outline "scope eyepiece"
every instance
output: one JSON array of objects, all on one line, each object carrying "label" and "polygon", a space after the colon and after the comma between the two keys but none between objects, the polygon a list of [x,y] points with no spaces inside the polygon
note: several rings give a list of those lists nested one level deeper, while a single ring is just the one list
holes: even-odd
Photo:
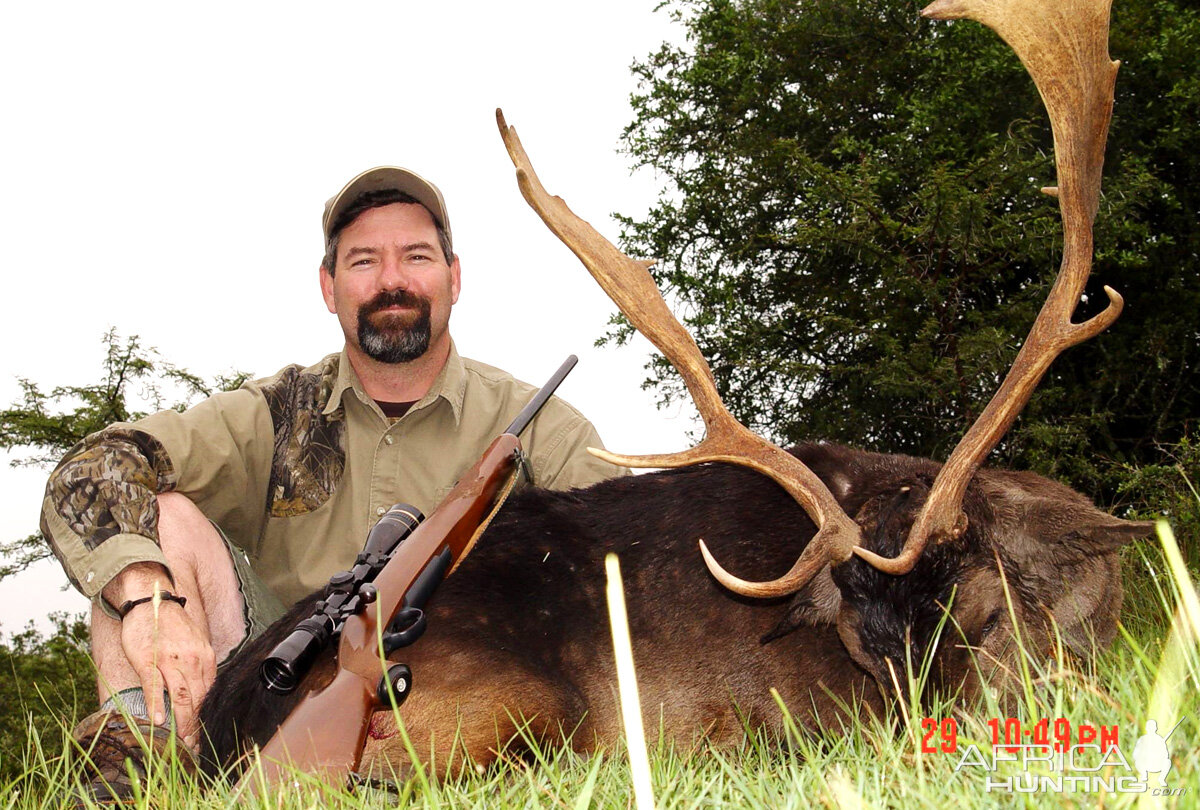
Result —
[{"label": "scope eyepiece", "polygon": [[270,654],[260,665],[260,675],[267,689],[278,694],[288,694],[296,688],[316,656],[328,642],[332,632],[332,622],[326,615],[311,616],[300,622],[292,633],[272,650]]}]

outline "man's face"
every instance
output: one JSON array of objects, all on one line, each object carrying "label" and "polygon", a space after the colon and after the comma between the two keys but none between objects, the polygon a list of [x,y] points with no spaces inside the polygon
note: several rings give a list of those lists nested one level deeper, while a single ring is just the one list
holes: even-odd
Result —
[{"label": "man's face", "polygon": [[330,312],[337,314],[348,343],[374,359],[388,363],[410,362],[446,340],[450,311],[460,292],[460,272],[457,257],[448,265],[439,245],[435,224],[429,212],[421,205],[397,203],[366,210],[339,233],[335,275],[321,271],[322,292]]}]

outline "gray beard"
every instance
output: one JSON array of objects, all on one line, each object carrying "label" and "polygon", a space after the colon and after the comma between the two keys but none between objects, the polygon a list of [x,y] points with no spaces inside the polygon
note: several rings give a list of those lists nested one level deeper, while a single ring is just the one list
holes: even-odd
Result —
[{"label": "gray beard", "polygon": [[431,335],[430,312],[428,302],[424,302],[416,322],[408,326],[387,326],[381,328],[372,323],[367,308],[360,309],[358,316],[358,325],[357,334],[360,347],[369,357],[383,363],[394,364],[410,362],[424,355],[429,347]]}]

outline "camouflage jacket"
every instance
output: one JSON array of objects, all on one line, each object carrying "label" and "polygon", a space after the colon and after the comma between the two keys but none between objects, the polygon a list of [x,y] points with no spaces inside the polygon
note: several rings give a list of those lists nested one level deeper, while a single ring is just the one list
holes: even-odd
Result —
[{"label": "camouflage jacket", "polygon": [[[189,497],[245,551],[255,572],[287,604],[324,584],[332,572],[349,566],[377,517],[396,501],[410,502],[429,515],[458,478],[523,407],[535,389],[488,365],[461,358],[453,347],[448,362],[427,395],[398,420],[389,420],[364,392],[343,351],[305,369],[291,365],[270,378],[248,383],[237,391],[218,394],[183,413],[164,411],[133,423],[117,423],[75,445],[50,476],[42,509],[42,529],[74,586],[93,599],[125,566],[145,560],[167,564],[157,541],[157,493],[176,491]],[[623,472],[585,452],[587,446],[602,446],[593,426],[570,405],[552,398],[522,438],[537,485],[560,489],[587,485]]]}]

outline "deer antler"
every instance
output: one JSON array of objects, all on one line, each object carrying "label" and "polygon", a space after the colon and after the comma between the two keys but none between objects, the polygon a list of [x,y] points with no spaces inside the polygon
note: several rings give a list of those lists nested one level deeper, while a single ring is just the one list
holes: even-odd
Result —
[{"label": "deer antler", "polygon": [[1119,64],[1108,57],[1109,0],[938,0],[921,11],[923,16],[939,19],[971,18],[995,30],[1015,51],[1034,80],[1048,112],[1054,136],[1058,186],[1042,190],[1059,199],[1064,231],[1064,254],[1059,275],[1024,344],[999,390],[944,464],[899,556],[889,560],[859,547],[855,552],[879,569],[896,575],[910,571],[927,545],[955,539],[967,528],[961,505],[967,483],[1022,410],[1050,364],[1065,349],[1093,337],[1113,323],[1124,305],[1121,296],[1106,285],[1109,306],[1090,320],[1077,324],[1070,321],[1091,270],[1093,223],[1098,206],[1104,148],[1113,105],[1113,89]]},{"label": "deer antler", "polygon": [[707,436],[691,450],[665,455],[624,456],[588,448],[594,455],[622,466],[655,468],[678,467],[713,461],[730,462],[755,469],[776,481],[801,505],[819,529],[790,571],[774,581],[757,583],[739,579],[720,568],[701,540],[701,551],[711,572],[725,587],[747,596],[768,597],[793,593],[807,583],[826,563],[846,561],[860,541],[860,528],[846,515],[822,481],[795,457],[745,428],[733,418],[721,401],[710,369],[694,341],[668,308],[648,271],[652,262],[638,261],[626,256],[570,210],[562,199],[548,194],[535,173],[514,128],[507,126],[501,111],[497,110],[498,126],[517,173],[518,184],[525,199],[561,241],[575,253],[629,321],[662,352],[680,374],[704,421]]}]

